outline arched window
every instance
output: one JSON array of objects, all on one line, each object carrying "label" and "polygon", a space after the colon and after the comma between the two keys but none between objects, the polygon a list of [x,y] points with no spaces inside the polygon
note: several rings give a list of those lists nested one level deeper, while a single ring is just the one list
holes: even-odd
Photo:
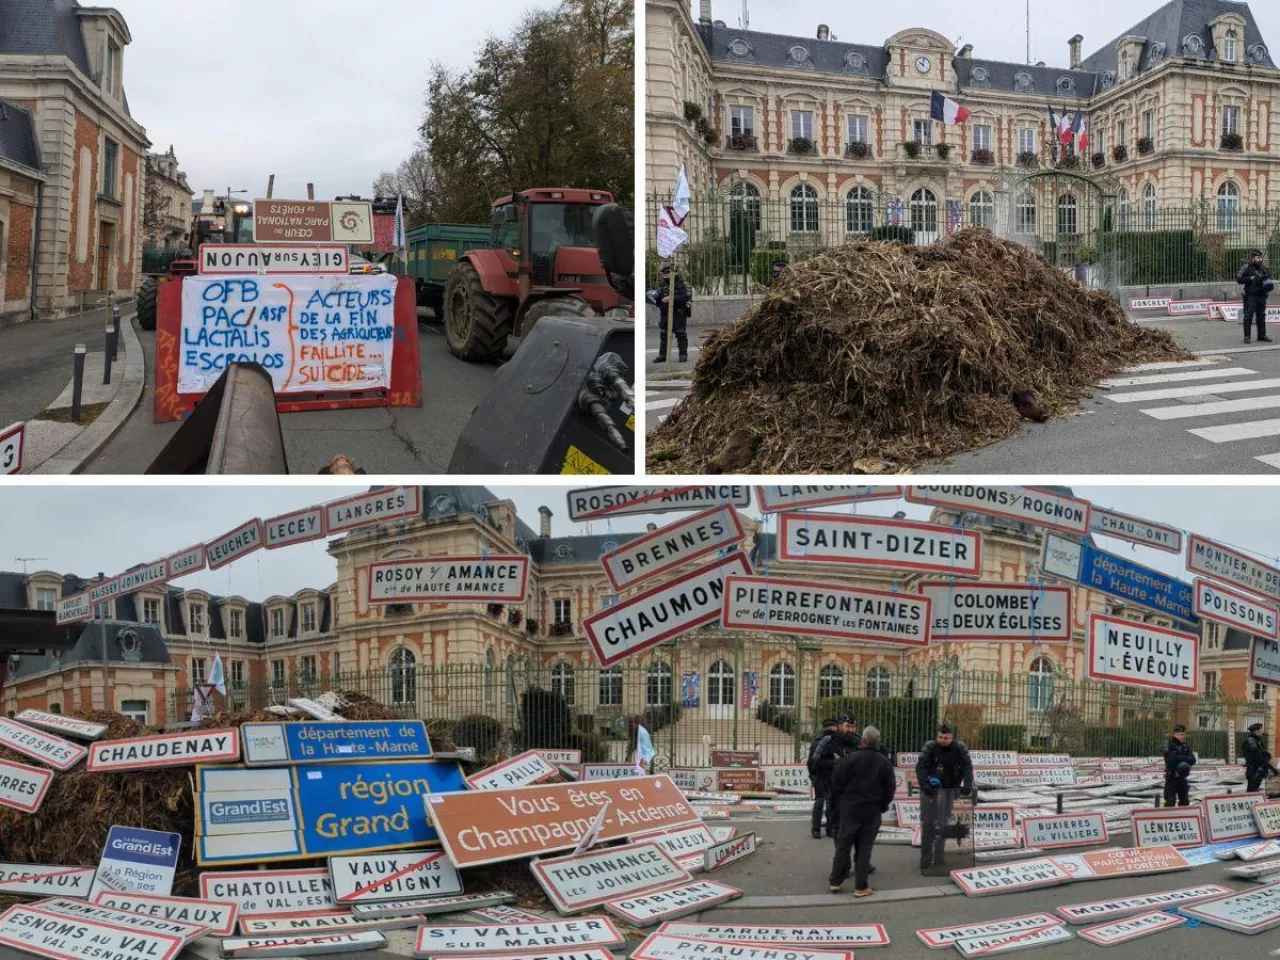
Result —
[{"label": "arched window", "polygon": [[621,668],[616,666],[602,669],[598,675],[598,705],[602,707],[609,706],[621,707],[623,703],[623,677]]},{"label": "arched window", "polygon": [[844,696],[844,672],[838,664],[828,663],[821,668],[819,676],[819,697],[824,699]]},{"label": "arched window", "polygon": [[1024,234],[1035,234],[1037,230],[1037,206],[1035,196],[1029,191],[1023,191],[1016,197],[1015,220],[1015,228],[1017,233]]},{"label": "arched window", "polygon": [[1059,197],[1057,207],[1057,234],[1078,234],[1078,201],[1074,194],[1068,193]]},{"label": "arched window", "polygon": [[891,696],[891,679],[888,669],[882,666],[875,666],[868,671],[866,679],[866,697],[871,698],[882,698]]},{"label": "arched window", "polygon": [[1118,229],[1122,231],[1129,229],[1130,211],[1130,198],[1127,190],[1121,189],[1117,198],[1118,220]]},{"label": "arched window", "polygon": [[1045,657],[1038,657],[1031,663],[1028,673],[1028,708],[1033,711],[1043,711],[1049,709],[1052,704],[1053,694],[1053,663]]},{"label": "arched window", "polygon": [[873,226],[873,208],[871,191],[865,187],[856,187],[848,193],[846,200],[846,232],[850,234],[869,234]]},{"label": "arched window", "polygon": [[994,216],[995,208],[993,195],[988,191],[980,190],[971,195],[969,206],[969,222],[972,227],[984,227],[990,230],[994,225]]},{"label": "arched window", "polygon": [[817,233],[819,229],[819,212],[817,190],[808,184],[801,183],[793,188],[790,195],[790,230],[794,233]]},{"label": "arched window", "polygon": [[550,677],[550,683],[552,692],[560,695],[567,705],[574,705],[574,671],[571,663],[560,661],[553,665]]},{"label": "arched window", "polygon": [[1219,188],[1217,194],[1217,229],[1221,231],[1234,230],[1237,223],[1239,208],[1239,189],[1233,181],[1225,181]]},{"label": "arched window", "polygon": [[735,702],[735,675],[733,666],[725,660],[718,660],[710,665],[707,674],[707,686],[706,697],[708,707],[720,707],[731,708]]},{"label": "arched window", "polygon": [[755,185],[747,181],[737,181],[729,190],[731,220],[735,211],[742,211],[750,220],[755,230],[761,230],[761,216],[759,192]]},{"label": "arched window", "polygon": [[1225,34],[1223,49],[1223,57],[1224,61],[1234,63],[1237,59],[1237,36],[1234,30],[1230,30]]},{"label": "arched window", "polygon": [[909,202],[909,212],[911,229],[918,233],[936,234],[938,230],[938,208],[935,194],[927,188],[921,188],[912,193]]},{"label": "arched window", "polygon": [[646,706],[664,706],[673,702],[673,677],[671,665],[661,660],[655,660],[649,666],[646,676]]},{"label": "arched window", "polygon": [[771,668],[769,678],[769,700],[776,707],[794,707],[796,702],[796,680],[794,668],[790,664],[780,661]]},{"label": "arched window", "polygon": [[1146,183],[1143,192],[1143,216],[1145,229],[1149,231],[1156,230],[1156,189],[1153,183]]},{"label": "arched window", "polygon": [[495,672],[496,668],[496,662],[493,649],[486,650],[483,672],[484,701],[487,707],[491,708],[496,702]]},{"label": "arched window", "polygon": [[415,669],[416,659],[411,651],[405,648],[400,648],[393,653],[388,664],[388,671],[391,690],[391,701],[393,705],[411,704],[416,702],[416,680]]}]

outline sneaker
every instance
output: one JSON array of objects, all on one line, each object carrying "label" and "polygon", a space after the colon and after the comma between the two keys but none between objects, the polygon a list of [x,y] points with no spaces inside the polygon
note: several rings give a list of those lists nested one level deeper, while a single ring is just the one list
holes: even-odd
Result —
[{"label": "sneaker", "polygon": [[840,893],[842,889],[842,884],[839,885],[833,884],[829,886],[829,891],[834,894]]},{"label": "sneaker", "polygon": [[1268,343],[1272,342],[1272,338],[1262,335],[1258,337],[1258,342],[1264,342]]},{"label": "sneaker", "polygon": [[855,898],[863,898],[871,896],[875,893],[874,889],[869,887],[855,890],[854,895]]}]

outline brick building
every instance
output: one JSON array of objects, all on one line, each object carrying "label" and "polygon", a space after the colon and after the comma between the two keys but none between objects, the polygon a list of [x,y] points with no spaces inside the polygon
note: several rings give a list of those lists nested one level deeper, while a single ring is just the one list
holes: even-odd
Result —
[{"label": "brick building", "polygon": [[0,98],[0,324],[7,318],[27,319],[31,314],[36,214],[45,178],[41,170],[40,155],[31,111],[11,101]]},{"label": "brick building", "polygon": [[132,117],[125,91],[126,49],[132,39],[121,13],[111,8],[82,6],[75,0],[0,0],[0,97],[30,112],[43,180],[38,194],[34,243],[35,313],[42,318],[68,314],[82,291],[111,289],[124,296],[133,293],[139,275],[141,198],[146,148],[150,145],[143,127]]},{"label": "brick building", "polygon": [[189,246],[194,192],[189,186],[186,175],[180,168],[172,144],[165,154],[147,153],[145,161],[146,167],[142,221],[145,246],[165,249]]}]

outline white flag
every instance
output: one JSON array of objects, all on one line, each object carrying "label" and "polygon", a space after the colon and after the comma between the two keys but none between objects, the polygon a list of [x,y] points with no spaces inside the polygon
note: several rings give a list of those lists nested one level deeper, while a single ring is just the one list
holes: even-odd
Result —
[{"label": "white flag", "polygon": [[398,259],[405,259],[407,245],[404,214],[403,195],[399,195],[395,215],[393,244]]},{"label": "white flag", "polygon": [[655,754],[650,735],[645,726],[639,725],[637,731],[637,741],[635,759],[635,768],[637,775],[642,776],[646,774],[648,765],[653,758]]},{"label": "white flag", "polygon": [[675,226],[682,227],[684,221],[690,212],[690,191],[684,167],[682,165],[677,179],[672,207],[673,218]]},{"label": "white flag", "polygon": [[664,205],[659,211],[657,217],[657,251],[660,257],[664,259],[671,257],[678,248],[688,241],[688,234],[673,222],[670,208]]},{"label": "white flag", "polygon": [[210,686],[220,694],[226,697],[226,690],[224,670],[222,662],[220,658],[220,654],[215,653],[215,655],[209,680]]},{"label": "white flag", "polygon": [[598,812],[587,832],[581,838],[573,850],[571,855],[576,856],[588,850],[595,845],[604,825],[606,816],[611,801],[607,799]]}]

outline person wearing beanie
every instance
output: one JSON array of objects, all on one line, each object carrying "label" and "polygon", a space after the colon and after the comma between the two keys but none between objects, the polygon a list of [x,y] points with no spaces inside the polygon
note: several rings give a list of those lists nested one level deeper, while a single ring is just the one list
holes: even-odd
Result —
[{"label": "person wearing beanie", "polygon": [[1271,764],[1271,754],[1265,749],[1265,741],[1262,733],[1263,725],[1257,722],[1249,726],[1244,742],[1243,749],[1247,780],[1247,790],[1251,792],[1259,790],[1268,773],[1280,775],[1275,766]]},{"label": "person wearing beanie", "polygon": [[1273,281],[1263,261],[1263,252],[1255,248],[1251,253],[1249,262],[1244,265],[1237,276],[1237,283],[1244,287],[1243,306],[1243,342],[1247,344],[1251,342],[1251,325],[1257,325],[1258,342],[1272,342],[1266,334],[1265,318],[1268,296],[1273,287]]}]

